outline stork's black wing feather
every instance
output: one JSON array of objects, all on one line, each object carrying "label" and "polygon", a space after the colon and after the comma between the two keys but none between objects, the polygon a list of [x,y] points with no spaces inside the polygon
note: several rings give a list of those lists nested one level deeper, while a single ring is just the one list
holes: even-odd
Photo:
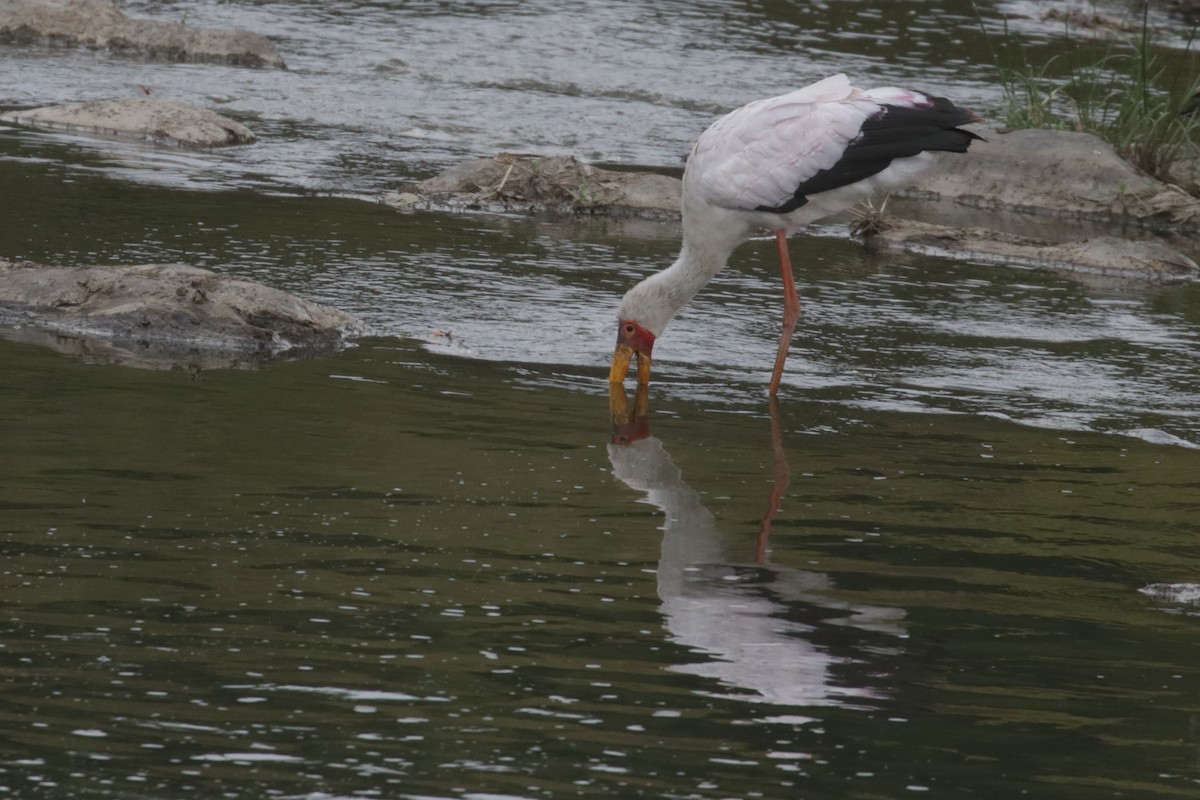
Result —
[{"label": "stork's black wing feather", "polygon": [[981,121],[974,113],[954,105],[950,100],[940,97],[928,97],[929,103],[918,106],[905,106],[882,104],[880,110],[865,121],[855,139],[850,142],[842,156],[833,166],[822,170],[800,184],[790,199],[779,206],[758,206],[755,210],[777,213],[788,213],[806,205],[809,196],[861,181],[886,169],[894,159],[914,156],[926,151],[966,152],[971,142],[983,138],[958,126]]}]

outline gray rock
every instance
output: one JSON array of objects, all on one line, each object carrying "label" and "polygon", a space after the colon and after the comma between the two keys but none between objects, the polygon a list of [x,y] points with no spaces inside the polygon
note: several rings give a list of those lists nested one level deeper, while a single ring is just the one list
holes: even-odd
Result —
[{"label": "gray rock", "polygon": [[965,157],[940,158],[919,184],[903,195],[945,197],[965,205],[1071,218],[1105,219],[1191,226],[1200,224],[1200,201],[1177,188],[1145,176],[1118,155],[1112,146],[1091,134],[1027,128],[1006,133],[984,131],[987,142],[975,142]]},{"label": "gray rock", "polygon": [[20,265],[0,260],[0,326],[36,333],[35,338],[49,332],[72,343],[70,348],[93,352],[126,353],[125,361],[169,365],[197,363],[229,365],[336,351],[344,346],[346,337],[363,331],[359,323],[348,314],[261,284],[184,265],[54,267],[28,264]]},{"label": "gray rock", "polygon": [[39,127],[70,130],[125,138],[146,139],[157,143],[194,147],[213,147],[256,142],[256,135],[243,125],[209,110],[174,101],[151,97],[127,97],[81,103],[72,103],[37,108],[0,115],[0,120]]},{"label": "gray rock", "polygon": [[1200,158],[1194,157],[1179,160],[1173,163],[1169,170],[1168,181],[1192,195],[1200,195]]},{"label": "gray rock", "polygon": [[263,36],[249,31],[197,28],[182,22],[174,23],[128,18],[113,0],[0,0],[0,43],[27,44],[105,49],[150,59],[184,62],[211,62],[253,67],[287,68],[276,47]]},{"label": "gray rock", "polygon": [[539,157],[501,153],[493,158],[473,160],[452,167],[437,176],[413,186],[411,191],[394,196],[390,201],[397,205],[413,205],[413,193],[432,205],[485,207],[500,210],[551,210],[622,217],[660,217],[679,216],[681,180],[657,173],[616,171],[585,164],[570,156]]}]

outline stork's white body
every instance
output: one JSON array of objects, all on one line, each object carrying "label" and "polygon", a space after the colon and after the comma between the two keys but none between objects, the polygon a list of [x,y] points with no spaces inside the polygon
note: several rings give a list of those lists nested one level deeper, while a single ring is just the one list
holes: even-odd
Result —
[{"label": "stork's white body", "polygon": [[[864,180],[811,196],[806,205],[786,215],[748,211],[763,206],[776,207],[792,196],[798,186],[837,163],[861,131],[865,120],[880,112],[884,104],[911,106],[926,100],[924,94],[893,88],[862,90],[853,87],[845,75],[837,75],[784,95],[752,102],[720,118],[703,133],[692,150],[684,177],[683,211],[686,216],[718,211],[732,211],[745,230],[782,228],[789,234],[812,222],[841,211],[877,193],[903,187],[916,179],[932,160],[930,152],[892,161],[887,169]],[[694,219],[685,228],[700,228],[704,223]],[[721,219],[725,226],[731,225],[728,217]]]},{"label": "stork's white body", "polygon": [[862,90],[852,87],[845,75],[837,75],[788,94],[750,103],[718,120],[700,136],[690,156],[683,180],[682,203],[683,243],[675,264],[634,286],[620,302],[617,343],[610,371],[610,384],[622,384],[632,358],[637,357],[639,386],[648,385],[652,345],[671,319],[722,268],[735,248],[761,227],[776,233],[784,295],[783,326],[768,393],[777,394],[791,338],[800,312],[786,236],[813,221],[841,211],[881,191],[892,190],[912,183],[934,158],[930,151],[965,152],[977,135],[958,126],[980,121],[973,113],[943,98],[897,88]]},{"label": "stork's white body", "polygon": [[927,100],[921,93],[894,88],[863,90],[853,87],[846,76],[838,74],[785,95],[754,101],[720,118],[700,136],[689,157],[683,179],[682,202],[683,238],[681,252],[673,265],[641,282],[626,294],[617,313],[620,320],[636,320],[657,337],[673,317],[724,266],[735,248],[760,230],[794,232],[815,221],[836,214],[882,192],[891,191],[912,184],[934,159],[928,152],[893,160],[887,168],[865,179],[808,197],[808,203],[786,214],[755,210],[762,206],[775,207],[785,203],[800,186],[823,170],[832,169],[859,134],[865,122],[887,105],[913,105]]}]

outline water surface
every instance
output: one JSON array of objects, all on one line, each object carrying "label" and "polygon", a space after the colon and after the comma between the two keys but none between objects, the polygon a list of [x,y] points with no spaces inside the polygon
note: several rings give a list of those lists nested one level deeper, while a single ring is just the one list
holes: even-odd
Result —
[{"label": "water surface", "polygon": [[[695,138],[715,117],[754,98],[781,93],[837,72],[846,72],[860,85],[906,85],[947,95],[997,121],[1002,100],[997,67],[1023,68],[1054,81],[1115,51],[1105,30],[1066,29],[1062,22],[1045,21],[1041,4],[940,0],[928,2],[753,3],[731,0],[578,3],[484,1],[471,3],[290,0],[283,2],[216,2],[212,0],[138,0],[121,6],[132,16],[202,27],[241,27],[270,36],[290,67],[285,71],[140,61],[100,52],[0,47],[0,105],[23,106],[151,93],[211,107],[249,125],[261,137],[258,145],[229,154],[130,153],[127,149],[80,144],[81,151],[100,152],[104,168],[127,178],[173,185],[373,193],[425,176],[463,159],[508,151],[574,155],[596,162],[678,168]],[[1188,74],[1186,59],[1167,58],[1162,89]],[[1181,29],[1177,21],[1155,15],[1166,43]],[[1129,11],[1116,2],[1096,9],[1118,20],[1129,19]]]},{"label": "water surface", "polygon": [[779,443],[791,474],[762,565],[755,562],[757,530],[779,472],[766,413],[739,413],[715,403],[660,397],[652,438],[628,447],[608,446],[604,399],[592,391],[529,385],[528,372],[379,340],[335,358],[251,372],[149,372],[92,366],[27,345],[2,344],[3,494],[5,692],[2,783],[19,796],[484,796],[877,797],[924,791],[1075,797],[1171,795],[1195,784],[1196,618],[1187,606],[1138,592],[1149,583],[1195,583],[1198,455],[1192,450],[1096,433],[1067,434],[970,414],[923,414],[863,409],[798,395],[782,406]]},{"label": "water surface", "polygon": [[265,135],[256,148],[196,154],[0,127],[0,257],[60,264],[178,261],[254,278],[354,312],[378,333],[335,357],[248,370],[135,370],[26,343],[20,330],[0,337],[0,786],[10,797],[593,798],[1190,797],[1197,789],[1200,406],[1200,297],[1195,286],[1114,285],[1056,272],[866,252],[837,220],[795,241],[804,311],[776,414],[764,399],[780,309],[772,241],[750,242],[657,344],[649,439],[613,446],[605,381],[615,303],[625,288],[674,257],[675,225],[393,211],[358,199],[466,156],[512,147],[670,168],[711,116],[746,99],[839,69],[892,83],[914,82],[985,103],[996,97],[981,39],[1011,10],[923,4],[456,4],[130,3],[131,13],[251,27],[278,36],[292,70],[278,73],[134,62],[99,54],[0,49],[0,102],[27,104],[140,88],[220,105]]}]

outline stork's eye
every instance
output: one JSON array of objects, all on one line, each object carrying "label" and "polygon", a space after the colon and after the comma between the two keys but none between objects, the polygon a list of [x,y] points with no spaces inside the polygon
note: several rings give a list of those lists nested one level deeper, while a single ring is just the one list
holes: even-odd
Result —
[{"label": "stork's eye", "polygon": [[628,336],[632,336],[635,332],[635,328],[633,324],[626,322],[622,327],[623,333]]}]

